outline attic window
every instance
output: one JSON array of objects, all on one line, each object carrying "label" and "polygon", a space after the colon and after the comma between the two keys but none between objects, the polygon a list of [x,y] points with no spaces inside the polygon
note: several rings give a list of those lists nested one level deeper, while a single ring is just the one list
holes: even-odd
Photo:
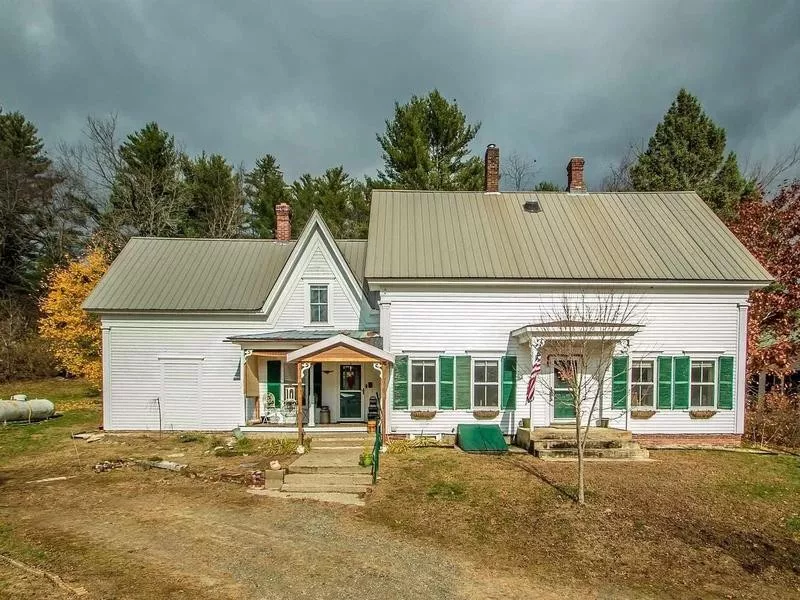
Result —
[{"label": "attic window", "polygon": [[523,205],[524,211],[530,213],[537,213],[541,212],[541,204],[537,201],[526,201]]}]

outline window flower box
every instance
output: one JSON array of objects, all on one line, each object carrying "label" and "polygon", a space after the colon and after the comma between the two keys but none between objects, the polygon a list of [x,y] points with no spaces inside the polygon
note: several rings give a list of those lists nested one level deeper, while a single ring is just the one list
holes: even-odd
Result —
[{"label": "window flower box", "polygon": [[648,419],[655,415],[657,411],[650,409],[632,409],[630,415],[632,419]]},{"label": "window flower box", "polygon": [[437,412],[435,409],[412,409],[410,413],[411,418],[415,420],[428,420],[432,419],[436,416]]},{"label": "window flower box", "polygon": [[486,420],[495,418],[500,415],[500,411],[496,409],[473,409],[473,415],[475,419]]},{"label": "window flower box", "polygon": [[689,411],[690,418],[695,419],[708,419],[714,416],[718,411],[711,409],[693,409]]}]

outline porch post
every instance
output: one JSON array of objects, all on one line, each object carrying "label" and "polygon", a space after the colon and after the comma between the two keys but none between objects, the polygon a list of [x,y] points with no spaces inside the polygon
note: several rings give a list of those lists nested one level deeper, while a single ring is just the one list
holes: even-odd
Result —
[{"label": "porch post", "polygon": [[382,444],[386,444],[388,440],[388,432],[387,428],[388,424],[388,409],[387,396],[389,372],[389,363],[386,361],[381,361],[381,422]]},{"label": "porch post", "polygon": [[296,397],[297,411],[296,416],[298,432],[298,439],[300,444],[302,445],[304,440],[303,423],[303,411],[302,407],[303,395],[302,368],[302,362],[296,362],[297,378],[297,390]]}]

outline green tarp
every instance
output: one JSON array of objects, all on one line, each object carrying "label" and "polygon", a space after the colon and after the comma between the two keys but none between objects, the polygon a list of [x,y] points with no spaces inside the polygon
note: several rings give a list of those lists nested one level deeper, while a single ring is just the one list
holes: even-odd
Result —
[{"label": "green tarp", "polygon": [[501,430],[498,425],[459,424],[457,430],[456,444],[465,452],[484,453],[504,453],[509,450]]}]

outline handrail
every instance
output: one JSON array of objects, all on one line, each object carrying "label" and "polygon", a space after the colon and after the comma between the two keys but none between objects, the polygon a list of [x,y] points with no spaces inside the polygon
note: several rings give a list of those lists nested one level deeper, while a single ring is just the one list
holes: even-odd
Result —
[{"label": "handrail", "polygon": [[374,486],[377,482],[379,467],[380,452],[382,443],[382,412],[379,404],[379,411],[378,418],[376,421],[375,440],[373,445],[372,456],[372,483]]}]

